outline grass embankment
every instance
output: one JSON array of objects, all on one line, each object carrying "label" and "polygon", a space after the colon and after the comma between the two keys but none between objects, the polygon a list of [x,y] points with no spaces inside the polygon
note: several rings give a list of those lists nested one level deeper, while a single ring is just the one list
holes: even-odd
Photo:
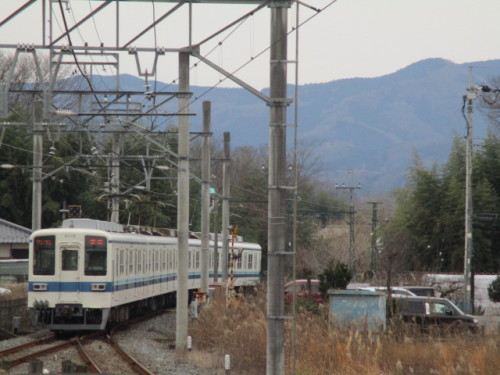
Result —
[{"label": "grass embankment", "polygon": [[[496,375],[500,374],[500,335],[486,336],[455,335],[444,338],[436,335],[408,335],[398,330],[390,330],[379,335],[354,331],[340,331],[328,323],[327,311],[321,310],[315,312],[305,311],[298,312],[295,323],[296,328],[295,341],[295,375],[302,375]],[[265,293],[252,297],[247,297],[244,301],[227,307],[214,304],[205,308],[198,320],[190,324],[190,334],[193,338],[193,351],[190,356],[199,366],[209,369],[223,369],[223,359],[225,354],[231,355],[231,372],[243,375],[261,375],[266,373],[266,322]],[[292,331],[293,321],[286,319],[285,360],[286,374],[292,374]]]}]

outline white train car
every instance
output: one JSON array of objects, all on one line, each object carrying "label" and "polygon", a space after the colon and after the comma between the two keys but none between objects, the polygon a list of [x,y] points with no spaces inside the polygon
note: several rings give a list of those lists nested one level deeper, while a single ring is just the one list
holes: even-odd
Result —
[{"label": "white train car", "polygon": [[[107,324],[125,320],[144,311],[175,305],[175,294],[177,286],[177,238],[157,235],[146,235],[134,232],[126,232],[122,225],[87,219],[67,219],[60,228],[36,230],[30,238],[28,307],[34,311],[34,323],[41,324],[54,331],[103,330]],[[251,243],[235,242],[234,253],[240,255],[236,258],[234,270],[234,286],[239,287],[255,285],[259,282],[261,255],[260,245]],[[188,287],[191,293],[200,288],[201,249],[201,239],[189,239]],[[214,271],[214,243],[210,242],[209,277],[213,281]],[[220,242],[217,247],[223,248]]]}]

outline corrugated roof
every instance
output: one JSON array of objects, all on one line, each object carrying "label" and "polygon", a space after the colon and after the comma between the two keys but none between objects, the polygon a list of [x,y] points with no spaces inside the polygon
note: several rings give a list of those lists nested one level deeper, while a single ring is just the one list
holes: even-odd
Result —
[{"label": "corrugated roof", "polygon": [[15,224],[6,220],[0,219],[0,243],[29,243],[29,237],[32,233],[31,229],[26,228],[22,226]]}]

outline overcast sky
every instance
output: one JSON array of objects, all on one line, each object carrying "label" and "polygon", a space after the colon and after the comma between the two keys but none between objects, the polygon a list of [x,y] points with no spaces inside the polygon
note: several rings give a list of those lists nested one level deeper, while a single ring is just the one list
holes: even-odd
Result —
[{"label": "overcast sky", "polygon": [[[444,58],[459,63],[500,58],[500,1],[496,0],[338,0],[338,1],[304,27],[301,46],[301,61],[303,68],[300,73],[304,82],[315,82],[342,78],[378,76],[393,72],[419,60],[434,57]],[[325,42],[312,45],[315,35],[325,35]]]},{"label": "overcast sky", "polygon": [[[352,77],[372,77],[391,73],[419,60],[434,57],[444,58],[459,63],[496,59],[500,59],[500,0],[336,0],[308,0],[308,5],[324,10],[310,19],[316,13],[306,7],[299,7],[300,22],[308,21],[300,28],[299,47],[299,80],[300,84],[323,82]],[[202,54],[232,73],[242,66],[236,75],[259,89],[269,86],[269,56],[265,53],[259,55],[269,44],[269,9],[265,9],[226,34],[217,37],[202,47]],[[195,5],[193,41],[198,42],[254,6],[219,5]],[[124,42],[150,23],[174,5],[143,1],[129,5],[122,5],[121,32],[120,41]],[[37,26],[41,19],[41,5],[34,4],[14,21],[0,29],[0,43],[39,42],[41,35]],[[169,18],[168,26],[159,26],[156,30],[156,42],[154,32],[147,33],[136,45],[174,47],[186,45],[187,29],[180,24],[187,18],[187,7]],[[74,45],[84,40],[93,43],[103,40],[107,46],[113,43],[111,35],[114,28],[112,6],[108,12],[97,16],[78,32],[72,32]],[[69,27],[86,12],[99,6],[103,1],[69,0],[71,11],[65,14]],[[215,85],[223,76],[199,63],[191,75],[191,84],[196,85]],[[176,56],[171,55],[159,59],[158,80],[173,81],[177,77]],[[0,20],[23,3],[17,0],[0,0]],[[120,71],[138,75],[135,60],[128,55],[122,59]],[[54,11],[54,34],[59,34],[63,24],[57,2]],[[152,69],[152,55],[140,55],[141,70]],[[289,42],[289,59],[295,59],[295,40],[292,33]],[[296,23],[294,6],[289,16],[289,30]],[[289,81],[294,82],[295,71],[294,64],[290,64]],[[224,80],[224,86],[236,86]]]}]

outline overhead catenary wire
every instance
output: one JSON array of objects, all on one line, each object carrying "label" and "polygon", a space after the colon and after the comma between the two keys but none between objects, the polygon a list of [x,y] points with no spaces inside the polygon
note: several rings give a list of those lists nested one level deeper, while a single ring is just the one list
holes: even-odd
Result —
[{"label": "overhead catenary wire", "polygon": [[[317,12],[312,15],[301,22],[295,27],[286,34],[285,37],[288,37],[289,35],[305,25],[322,12],[334,4],[338,0],[332,0],[321,9],[313,8]],[[271,43],[254,56],[244,63],[237,68],[230,72],[230,75],[234,75],[256,59],[262,56],[271,49],[272,45]],[[209,87],[199,95],[198,95],[189,103],[192,104],[199,100],[213,90],[219,86],[229,78],[226,76],[213,85]],[[221,46],[221,42],[220,42],[208,53],[211,53],[217,48]],[[274,42],[277,43],[281,41],[279,40]],[[299,4],[304,5],[303,2]],[[204,57],[209,55],[207,53]],[[176,82],[178,78],[173,81]]]},{"label": "overhead catenary wire", "polygon": [[[75,52],[73,48],[71,48],[73,45],[68,26],[66,18],[63,7],[62,0],[58,0],[59,5],[62,18],[64,24],[64,28],[66,32],[66,37],[68,41],[70,48],[71,53],[73,57],[78,70],[87,82],[90,89],[93,92],[95,92],[94,88],[89,78],[84,72],[81,67]],[[99,99],[95,93],[94,93],[94,97],[96,101],[99,105],[101,109],[104,109]]]}]

